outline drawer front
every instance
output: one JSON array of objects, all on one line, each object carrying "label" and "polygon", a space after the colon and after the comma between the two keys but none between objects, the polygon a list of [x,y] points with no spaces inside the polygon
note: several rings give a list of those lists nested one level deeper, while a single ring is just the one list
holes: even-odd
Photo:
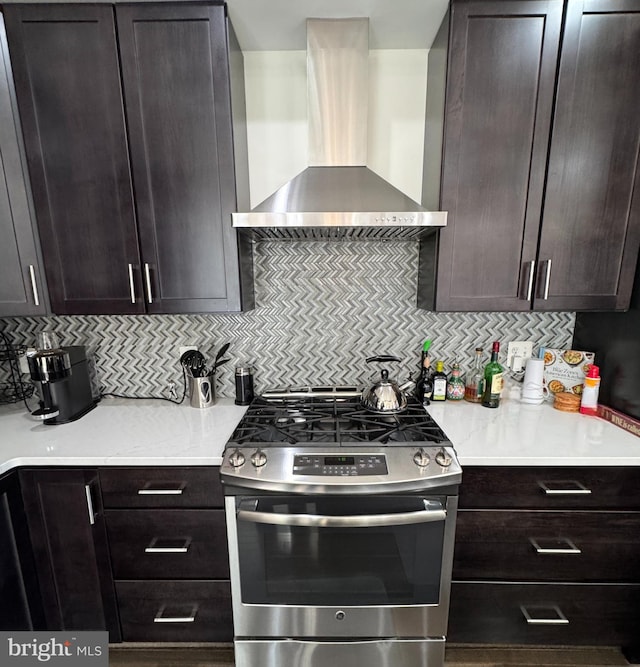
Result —
[{"label": "drawer front", "polygon": [[233,640],[232,610],[230,585],[228,581],[116,581],[116,591],[119,607],[123,641],[182,642],[229,642]]},{"label": "drawer front", "polygon": [[448,641],[461,643],[567,645],[625,645],[637,641],[640,610],[640,585],[610,585],[454,583],[452,587]]},{"label": "drawer front", "polygon": [[465,467],[460,492],[459,507],[465,509],[500,508],[513,509],[517,508],[528,509],[640,509],[640,468],[572,468],[530,467],[526,468],[508,467]]},{"label": "drawer front", "polygon": [[219,476],[219,467],[183,468],[167,467],[169,468],[104,468],[99,471],[104,508],[222,508],[224,504],[223,492]]},{"label": "drawer front", "polygon": [[224,512],[220,510],[105,510],[105,516],[108,533],[113,571],[115,579],[229,579],[229,570]]},{"label": "drawer front", "polygon": [[454,555],[453,578],[459,580],[562,581],[583,582],[640,582],[640,512],[544,511],[463,510],[458,512]]}]

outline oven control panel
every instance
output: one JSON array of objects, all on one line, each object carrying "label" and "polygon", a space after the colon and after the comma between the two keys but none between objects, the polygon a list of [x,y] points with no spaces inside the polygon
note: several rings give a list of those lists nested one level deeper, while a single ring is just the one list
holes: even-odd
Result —
[{"label": "oven control panel", "polygon": [[388,470],[385,454],[353,454],[325,455],[302,454],[294,456],[293,469],[293,474],[325,476],[352,476],[375,475],[388,475]]}]

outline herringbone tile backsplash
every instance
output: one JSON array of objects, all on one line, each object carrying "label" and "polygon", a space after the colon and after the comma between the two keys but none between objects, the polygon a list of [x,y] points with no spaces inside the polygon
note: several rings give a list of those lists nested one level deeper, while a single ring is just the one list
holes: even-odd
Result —
[{"label": "herringbone tile backsplash", "polygon": [[223,343],[230,342],[229,356],[231,361],[220,369],[217,384],[219,396],[234,396],[233,368],[238,364],[253,366],[257,392],[272,386],[311,384],[368,384],[377,372],[365,363],[365,357],[383,353],[401,357],[395,375],[404,379],[409,371],[417,370],[423,339],[431,337],[433,356],[451,363],[456,357],[465,368],[472,362],[474,348],[480,343],[488,350],[493,340],[513,340],[532,340],[538,346],[562,348],[571,344],[575,313],[435,313],[416,309],[418,244],[405,241],[321,242],[261,242],[255,246],[256,309],[242,314],[138,316],[63,316],[0,319],[0,328],[17,344],[34,345],[37,332],[47,328],[58,332],[62,345],[87,345],[92,360],[94,384],[104,391],[143,396],[167,396],[170,380],[182,386],[178,347],[195,344],[210,361]]}]

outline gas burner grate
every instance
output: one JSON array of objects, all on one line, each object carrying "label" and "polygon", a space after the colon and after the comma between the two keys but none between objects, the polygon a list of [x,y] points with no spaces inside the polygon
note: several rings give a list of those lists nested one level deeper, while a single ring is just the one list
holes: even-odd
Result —
[{"label": "gas burner grate", "polygon": [[447,443],[448,438],[415,398],[409,397],[408,407],[403,413],[384,415],[373,413],[362,407],[358,397],[334,398],[312,396],[284,398],[272,398],[256,397],[231,437],[231,442],[238,445],[283,446],[300,444],[313,445],[328,445],[362,443],[375,443],[390,445],[414,442]]}]

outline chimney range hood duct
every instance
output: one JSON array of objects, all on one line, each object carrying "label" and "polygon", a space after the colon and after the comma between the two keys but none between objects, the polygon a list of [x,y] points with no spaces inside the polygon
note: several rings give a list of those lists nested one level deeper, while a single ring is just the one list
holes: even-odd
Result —
[{"label": "chimney range hood duct", "polygon": [[365,166],[367,154],[368,45],[369,23],[367,18],[349,19],[307,19],[307,58],[310,166],[248,213],[232,213],[233,227],[251,228],[256,239],[395,238],[418,238],[438,227],[446,225],[447,212],[429,212]]}]

